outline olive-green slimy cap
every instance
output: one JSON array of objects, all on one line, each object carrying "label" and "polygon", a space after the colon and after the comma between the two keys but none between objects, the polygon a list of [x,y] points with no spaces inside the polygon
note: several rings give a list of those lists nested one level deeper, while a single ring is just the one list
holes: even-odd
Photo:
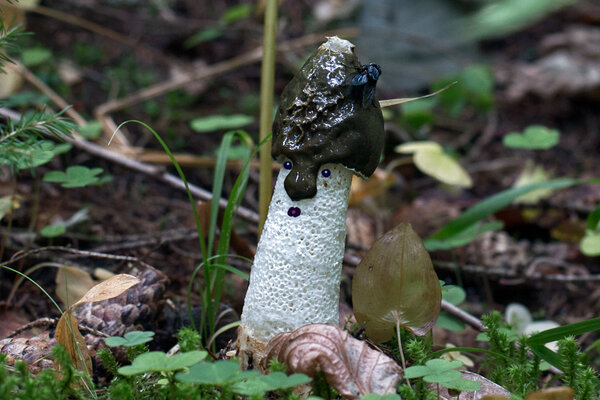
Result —
[{"label": "olive-green slimy cap", "polygon": [[292,168],[285,181],[285,190],[293,201],[314,197],[316,193],[316,180],[320,167],[327,163],[338,163],[350,169],[363,178],[369,177],[378,165],[384,142],[383,118],[377,99],[364,106],[363,99],[352,95],[352,78],[358,74],[362,66],[354,53],[354,45],[347,41],[336,37],[331,37],[312,55],[283,91],[277,115],[273,124],[273,138],[272,157],[281,162],[288,159],[292,162]]}]

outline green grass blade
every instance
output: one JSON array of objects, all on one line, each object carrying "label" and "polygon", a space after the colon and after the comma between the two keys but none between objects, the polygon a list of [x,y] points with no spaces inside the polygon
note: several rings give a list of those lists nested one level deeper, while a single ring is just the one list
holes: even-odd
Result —
[{"label": "green grass blade", "polygon": [[534,190],[543,189],[561,189],[585,182],[574,179],[564,178],[508,189],[489,197],[470,208],[458,217],[444,226],[441,230],[428,238],[438,240],[447,239],[455,235],[476,222],[488,217],[503,208],[513,203],[516,198]]},{"label": "green grass blade", "polygon": [[562,339],[568,336],[574,336],[589,332],[600,330],[600,317],[598,317],[554,328],[537,333],[527,338],[527,343],[531,346],[541,345]]}]

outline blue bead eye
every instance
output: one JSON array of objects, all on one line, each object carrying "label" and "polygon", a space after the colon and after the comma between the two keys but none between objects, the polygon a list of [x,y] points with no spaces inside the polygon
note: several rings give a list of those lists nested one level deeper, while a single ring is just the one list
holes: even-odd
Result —
[{"label": "blue bead eye", "polygon": [[330,176],[331,175],[331,171],[328,169],[323,169],[321,172],[322,176],[326,178]]},{"label": "blue bead eye", "polygon": [[292,162],[290,161],[286,161],[283,163],[283,167],[288,170],[291,170],[292,168]]}]

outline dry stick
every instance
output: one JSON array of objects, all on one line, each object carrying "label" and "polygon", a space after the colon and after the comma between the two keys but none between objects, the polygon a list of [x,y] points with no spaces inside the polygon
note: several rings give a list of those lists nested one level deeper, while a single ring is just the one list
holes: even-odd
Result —
[{"label": "dry stick", "polygon": [[[104,125],[107,114],[152,98],[182,87],[192,81],[207,79],[230,71],[248,64],[260,61],[262,54],[262,47],[258,47],[250,51],[214,65],[185,74],[179,75],[171,79],[146,88],[120,99],[114,100],[103,104],[96,108],[94,114]],[[285,42],[278,46],[276,50],[283,51],[287,51],[299,48],[322,41],[325,36],[332,35],[338,35],[348,37],[356,36],[358,32],[355,28],[319,34],[313,34]],[[107,131],[111,136],[115,129],[110,129]]]},{"label": "dry stick", "polygon": [[139,51],[148,53],[160,60],[167,65],[174,65],[173,61],[168,57],[165,56],[162,52],[158,51],[151,47],[132,39],[127,36],[105,27],[74,15],[43,6],[37,6],[32,8],[26,8],[26,11],[37,13],[72,25],[77,26],[106,37]]},{"label": "dry stick", "polygon": [[[61,139],[73,145],[79,149],[122,166],[154,177],[176,188],[184,190],[186,189],[185,183],[179,178],[164,171],[161,167],[157,167],[128,158],[116,152],[111,151],[106,148],[85,140],[73,131],[71,137],[64,135],[60,135]],[[59,107],[66,103],[63,99],[34,75],[21,65],[14,66],[20,71],[24,72],[23,76],[29,81],[45,93],[53,100],[57,99]],[[212,197],[212,193],[198,186],[188,183],[189,190],[195,196],[203,200],[210,200]],[[237,208],[237,215],[246,220],[254,223],[258,222],[258,217],[257,213],[241,206]],[[20,114],[11,112],[9,113],[1,113],[12,119]],[[227,206],[227,199],[221,199],[220,206],[224,208]],[[69,109],[69,111],[79,116],[76,118],[83,119],[74,109]]]},{"label": "dry stick", "polygon": [[[49,318],[45,317],[43,318],[39,318],[20,327],[7,335],[6,338],[11,338],[25,331],[30,330],[36,328],[42,328],[55,327],[58,322],[58,318]],[[78,325],[79,329],[82,333],[94,335],[100,337],[109,337],[109,335],[86,325],[80,321]]]},{"label": "dry stick", "polygon": [[32,255],[49,251],[58,251],[73,254],[77,256],[99,258],[137,263],[145,267],[153,268],[153,267],[136,257],[118,255],[103,253],[92,251],[80,250],[73,248],[62,246],[46,246],[22,252],[16,252],[10,260],[1,262],[4,265],[8,265]]}]

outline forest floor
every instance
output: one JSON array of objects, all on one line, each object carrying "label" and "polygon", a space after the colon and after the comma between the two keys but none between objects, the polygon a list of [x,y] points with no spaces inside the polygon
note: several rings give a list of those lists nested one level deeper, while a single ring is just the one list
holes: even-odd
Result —
[{"label": "forest floor", "polygon": [[[355,185],[347,220],[348,232],[343,271],[341,314],[351,314],[351,281],[355,265],[377,238],[400,222],[409,222],[423,239],[476,203],[514,185],[529,163],[548,177],[592,178],[600,176],[600,81],[591,70],[600,75],[600,6],[584,1],[549,15],[517,31],[476,43],[493,82],[489,94],[461,89],[446,98],[453,110],[441,104],[405,113],[401,107],[385,110],[387,140],[383,160],[370,187]],[[104,148],[116,125],[135,118],[148,124],[161,135],[175,155],[189,155],[182,165],[188,181],[210,193],[217,149],[224,129],[197,133],[189,122],[199,117],[241,114],[253,117],[243,128],[258,142],[258,103],[261,69],[257,51],[262,41],[262,14],[241,9],[242,17],[227,22],[221,17],[234,7],[227,1],[196,2],[183,0],[171,8],[136,3],[63,0],[49,3],[26,15],[25,29],[33,34],[20,39],[21,50],[42,58],[42,62],[22,60],[26,74],[21,87],[0,108],[19,113],[44,106],[57,111],[72,104],[66,116],[103,123],[87,139]],[[187,287],[194,269],[202,262],[193,215],[185,192],[151,173],[126,167],[127,158],[170,172],[175,172],[153,136],[141,125],[127,124],[108,149],[117,154],[112,160],[80,145],[33,170],[0,169],[0,197],[18,195],[19,207],[0,221],[2,263],[26,254],[8,265],[23,272],[44,262],[71,265],[92,273],[96,268],[125,273],[138,259],[164,273],[169,279],[166,296],[176,305],[185,303]],[[584,256],[579,249],[588,215],[600,202],[600,185],[580,185],[551,193],[530,204],[516,203],[494,214],[490,219],[503,222],[503,228],[480,236],[464,246],[430,253],[440,279],[465,288],[466,300],[459,307],[476,316],[517,302],[527,306],[535,320],[552,320],[563,325],[600,315],[600,257]],[[276,91],[279,95],[305,57],[315,49],[325,36],[337,33],[351,41],[361,33],[351,27],[351,17],[308,29],[315,1],[283,1],[277,43],[286,46],[277,55]],[[9,299],[17,277],[0,269],[0,340],[29,321],[59,315],[48,299],[31,283],[21,283]],[[423,139],[435,141],[455,157],[471,177],[474,185],[466,190],[444,185],[424,174],[393,149],[401,143]],[[233,251],[251,258],[257,244],[258,171],[253,165],[242,205],[248,212],[236,218]],[[48,172],[75,165],[99,168],[112,179],[104,184],[68,189],[40,179]],[[502,137],[511,132],[521,132],[535,124],[560,131],[560,144],[548,150],[526,150],[504,147]],[[247,283],[234,275],[227,278],[224,302],[236,312],[228,321],[239,318]],[[476,346],[473,327],[455,331],[436,328],[435,341],[441,345]],[[28,274],[53,296],[56,288],[56,269],[43,267]],[[410,97],[430,92],[435,82],[415,93],[378,87],[378,98]],[[54,238],[38,234],[44,226],[66,224],[66,232]],[[227,170],[224,192],[227,196],[240,169],[235,164]],[[127,260],[64,251],[64,247],[107,255],[126,256]],[[600,339],[597,331],[579,339],[584,347]],[[236,267],[249,273],[251,264],[232,260]],[[166,352],[174,341],[154,344]],[[485,97],[483,105],[470,101],[477,96]],[[202,41],[198,31],[215,39]],[[177,315],[174,331],[184,318]],[[381,61],[384,74],[393,75]],[[40,333],[35,330],[21,333],[25,336]],[[199,304],[197,293],[191,299]]]}]

